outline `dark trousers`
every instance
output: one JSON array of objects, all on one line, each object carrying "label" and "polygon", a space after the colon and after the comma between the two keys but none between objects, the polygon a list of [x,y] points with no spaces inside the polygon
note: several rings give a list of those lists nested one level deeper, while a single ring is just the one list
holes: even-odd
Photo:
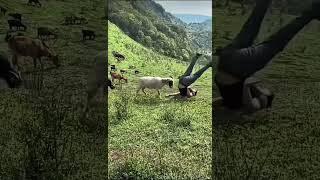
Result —
[{"label": "dark trousers", "polygon": [[251,76],[258,71],[265,67],[272,59],[276,55],[284,49],[289,42],[304,26],[310,22],[313,18],[309,12],[311,11],[306,11],[300,16],[294,19],[288,24],[280,29],[279,31],[272,35],[265,41],[256,45],[252,45],[255,39],[259,32],[260,27],[268,8],[271,3],[271,0],[257,0],[256,5],[250,16],[242,28],[240,32],[233,41],[232,43],[224,47],[220,55],[219,60],[218,69],[231,74],[239,78],[244,79]]},{"label": "dark trousers", "polygon": [[193,83],[199,78],[200,78],[203,73],[209,68],[210,68],[212,63],[209,63],[196,72],[197,73],[191,74],[194,67],[198,58],[197,56],[194,56],[186,71],[182,77],[180,77],[179,82],[181,84],[187,87],[191,85]]}]

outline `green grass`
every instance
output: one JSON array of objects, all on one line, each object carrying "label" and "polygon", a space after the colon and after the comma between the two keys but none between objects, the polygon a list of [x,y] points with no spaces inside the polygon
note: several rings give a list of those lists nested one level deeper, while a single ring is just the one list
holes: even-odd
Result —
[{"label": "green grass", "polygon": [[[87,74],[93,64],[94,56],[101,50],[106,49],[106,32],[107,20],[102,18],[104,14],[104,0],[98,0],[70,1],[72,0],[57,1],[49,0],[40,2],[44,5],[40,8],[25,5],[27,1],[9,0],[1,0],[1,6],[8,8],[8,13],[22,13],[22,20],[28,27],[26,35],[32,37],[36,37],[36,28],[42,26],[58,28],[58,39],[55,43],[51,42],[47,43],[58,53],[63,65],[56,70],[52,63],[44,61],[45,67],[43,79],[35,73],[22,73],[23,78],[34,85],[43,80],[43,89],[14,89],[1,91],[0,125],[1,129],[0,138],[0,149],[1,153],[0,160],[0,179],[104,179],[107,175],[106,140],[107,134],[106,129],[105,104],[98,109],[94,109],[88,121],[91,126],[95,128],[93,132],[89,133],[80,125],[79,120],[82,116],[82,106],[86,99],[86,84]],[[61,26],[64,17],[72,14],[85,16],[90,22],[86,25]],[[2,52],[7,52],[8,48],[4,40],[5,34],[8,28],[7,21],[7,16],[0,16],[0,47]],[[91,29],[95,30],[97,37],[95,41],[82,42],[81,29]],[[32,61],[27,59],[23,71],[33,71]],[[9,58],[12,53],[8,52]]]},{"label": "green grass", "polygon": [[[187,64],[171,58],[159,55],[145,48],[131,39],[122,32],[113,24],[108,22],[108,35],[109,63],[116,65],[118,69],[127,69],[128,84],[123,84],[121,89],[119,86],[114,90],[110,91],[108,95],[108,121],[109,125],[108,132],[108,149],[109,179],[133,178],[136,179],[210,179],[212,174],[211,165],[212,155],[211,157],[212,148],[211,108],[212,90],[211,86],[212,74],[210,69],[195,83],[194,87],[199,91],[197,97],[186,101],[178,100],[173,100],[165,98],[165,94],[177,91],[177,77],[186,70]],[[158,97],[156,91],[147,90],[148,96],[141,93],[136,95],[137,81],[140,76],[155,76],[166,77],[173,76],[175,80],[174,88],[171,89],[166,86],[161,90],[162,94],[162,99]],[[113,50],[123,53],[127,60],[118,64],[112,54]],[[134,75],[134,69],[129,69],[130,64],[134,66],[142,73],[138,75]],[[196,69],[200,68],[197,64]]]},{"label": "green grass", "polygon": [[[315,21],[306,27],[292,40],[287,48],[273,60],[272,64],[257,74],[275,94],[274,104],[272,110],[268,112],[261,111],[250,117],[228,116],[218,109],[214,109],[214,119],[218,121],[212,125],[215,127],[214,156],[215,161],[214,168],[216,178],[233,179],[316,179],[319,177],[319,144],[319,105],[320,75],[319,71],[320,63],[319,59],[320,37],[319,31],[320,23]],[[214,41],[216,46],[222,46],[230,42],[223,37],[226,31],[230,31],[230,38],[234,37],[245,21],[249,14],[245,16],[226,16],[223,9],[215,9],[215,25],[218,35]],[[275,15],[271,16],[267,15],[258,39],[259,43],[269,35],[279,29],[279,18]],[[214,84],[214,97],[218,96],[216,87]],[[286,24],[293,16],[286,16]],[[306,47],[305,53],[301,50]],[[220,124],[222,121],[229,122]],[[275,22],[274,26],[270,22]]]}]

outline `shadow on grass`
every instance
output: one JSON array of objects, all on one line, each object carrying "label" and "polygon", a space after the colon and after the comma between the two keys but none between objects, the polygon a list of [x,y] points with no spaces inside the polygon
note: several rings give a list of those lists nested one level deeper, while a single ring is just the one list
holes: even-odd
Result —
[{"label": "shadow on grass", "polygon": [[[268,115],[267,111],[263,110],[260,111],[253,114],[246,114],[242,111],[239,111],[231,110],[221,106],[213,106],[213,121],[215,128],[221,129],[228,128],[235,126],[241,126],[253,124],[265,124],[269,122],[267,121],[257,121],[261,118],[258,119],[257,118],[257,114],[262,112],[264,116],[268,116]],[[262,119],[266,119],[264,118],[262,118]]]}]

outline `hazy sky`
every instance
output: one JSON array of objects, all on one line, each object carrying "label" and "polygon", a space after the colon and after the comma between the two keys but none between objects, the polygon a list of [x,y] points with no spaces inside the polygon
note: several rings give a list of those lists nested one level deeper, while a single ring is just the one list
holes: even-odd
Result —
[{"label": "hazy sky", "polygon": [[200,1],[192,0],[182,0],[178,1],[166,0],[153,0],[162,6],[166,11],[171,13],[174,14],[190,14],[201,15],[212,16],[212,0],[204,0]]}]

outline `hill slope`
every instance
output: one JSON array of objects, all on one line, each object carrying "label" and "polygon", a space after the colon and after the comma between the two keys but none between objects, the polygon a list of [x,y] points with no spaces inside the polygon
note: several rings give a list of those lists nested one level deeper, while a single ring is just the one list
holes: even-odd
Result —
[{"label": "hill slope", "polygon": [[129,36],[136,41],[142,44],[147,47],[151,48],[159,53],[172,57],[181,59],[188,60],[191,54],[191,49],[192,47],[189,40],[187,38],[186,32],[184,28],[181,24],[184,23],[169,13],[165,12],[161,5],[158,4],[151,0],[144,0],[142,1],[108,1],[108,18],[111,22],[115,24],[125,32]]},{"label": "hill slope", "polygon": [[[161,90],[162,94],[162,98],[157,97],[156,91],[146,90],[149,95],[143,95],[143,93],[136,95],[137,82],[139,77],[148,75],[165,77],[172,76],[176,79],[180,75],[186,70],[186,64],[180,61],[164,56],[158,54],[142,46],[124,34],[118,27],[109,22],[108,29],[109,64],[116,64],[118,69],[129,69],[125,76],[128,77],[128,84],[123,84],[121,90],[119,84],[116,90],[110,91],[108,96],[109,150],[108,156],[109,162],[109,179],[119,179],[124,176],[139,179],[209,179],[211,175],[211,100],[211,68],[194,84],[195,88],[199,90],[199,95],[193,99],[186,101],[166,99],[164,95],[177,90],[177,82],[175,79],[174,89],[170,89],[166,86]],[[127,60],[118,64],[111,53],[114,50],[120,52],[125,55]],[[134,69],[130,70],[128,67],[133,65],[142,73],[139,75],[134,75]]]},{"label": "hill slope", "polygon": [[188,24],[191,23],[201,23],[210,19],[212,18],[209,16],[200,15],[184,14],[172,14],[176,17],[180,19],[184,22]]}]

